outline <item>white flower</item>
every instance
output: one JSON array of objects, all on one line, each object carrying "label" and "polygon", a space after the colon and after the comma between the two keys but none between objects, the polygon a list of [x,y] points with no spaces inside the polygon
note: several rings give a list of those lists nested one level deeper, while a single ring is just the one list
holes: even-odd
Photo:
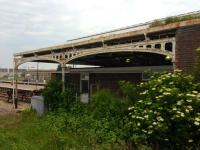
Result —
[{"label": "white flower", "polygon": [[200,123],[196,121],[194,123],[197,127],[198,125],[199,127]]},{"label": "white flower", "polygon": [[142,124],[138,123],[137,122],[137,126],[140,126]]},{"label": "white flower", "polygon": [[154,127],[151,125],[147,128],[151,128],[150,129]]},{"label": "white flower", "polygon": [[134,118],[137,116],[133,115],[130,117]]},{"label": "white flower", "polygon": [[145,134],[147,131],[143,129],[144,130],[142,130]]},{"label": "white flower", "polygon": [[157,120],[162,122],[163,121],[165,120],[160,116],[156,118],[158,119]]},{"label": "white flower", "polygon": [[192,94],[185,94],[188,96],[192,97],[196,97],[196,95]]},{"label": "white flower", "polygon": [[191,139],[188,140],[189,144],[190,143],[194,141]]},{"label": "white flower", "polygon": [[181,105],[182,103],[182,101],[178,101],[177,104],[177,105]]},{"label": "white flower", "polygon": [[139,94],[144,95],[148,93],[148,90],[143,91],[145,92],[143,92]]},{"label": "white flower", "polygon": [[187,109],[184,110],[186,111],[184,112],[189,113],[189,110]]},{"label": "white flower", "polygon": [[134,109],[134,106],[130,107],[127,109],[130,110]]},{"label": "white flower", "polygon": [[172,94],[168,92],[164,92],[163,95],[170,95]]},{"label": "white flower", "polygon": [[193,110],[192,106],[187,106],[189,110]]},{"label": "white flower", "polygon": [[164,140],[166,141],[170,140],[166,138]]},{"label": "white flower", "polygon": [[184,117],[185,116],[184,113],[179,114],[182,116],[180,117]]},{"label": "white flower", "polygon": [[151,123],[154,125],[157,125],[157,123],[155,122]]},{"label": "white flower", "polygon": [[200,122],[200,118],[196,117],[195,116],[195,121],[196,121]]},{"label": "white flower", "polygon": [[147,105],[151,105],[152,103],[153,102],[148,102]]},{"label": "white flower", "polygon": [[185,100],[188,102],[192,102],[192,100],[188,99],[189,100]]},{"label": "white flower", "polygon": [[137,102],[141,103],[144,101],[141,100]]},{"label": "white flower", "polygon": [[197,94],[198,94],[198,91],[192,91],[192,93]]}]

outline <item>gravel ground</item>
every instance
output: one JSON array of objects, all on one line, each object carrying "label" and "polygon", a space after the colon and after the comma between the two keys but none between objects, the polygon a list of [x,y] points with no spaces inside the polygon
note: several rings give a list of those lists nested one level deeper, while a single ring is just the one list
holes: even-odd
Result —
[{"label": "gravel ground", "polygon": [[18,105],[18,109],[16,109],[18,110],[14,109],[14,107],[12,103],[8,103],[4,101],[0,100],[0,116],[2,116],[12,114],[16,114],[16,112],[18,112],[22,110],[29,109],[30,108],[30,104],[25,103],[21,103],[21,101]]}]

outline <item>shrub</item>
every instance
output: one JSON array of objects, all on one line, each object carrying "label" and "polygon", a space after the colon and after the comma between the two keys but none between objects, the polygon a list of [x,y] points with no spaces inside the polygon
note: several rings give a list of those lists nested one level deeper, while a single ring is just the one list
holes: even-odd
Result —
[{"label": "shrub", "polygon": [[91,101],[91,105],[90,103],[91,108],[91,112],[92,112],[94,117],[97,118],[101,118],[110,117],[108,118],[114,117],[122,115],[120,114],[126,109],[122,109],[125,107],[125,102],[124,102],[111,92],[111,91],[105,89],[98,92],[94,95],[92,96]]},{"label": "shrub", "polygon": [[42,91],[42,95],[44,96],[45,104],[47,108],[48,111],[55,111],[60,108],[62,108],[69,109],[70,105],[74,103],[76,100],[75,92],[70,88],[66,88],[64,92],[62,90],[62,81],[60,80],[50,80]]},{"label": "shrub", "polygon": [[129,108],[131,118],[129,122],[129,127],[131,126],[130,130],[132,133],[131,139],[132,139],[137,143],[143,143],[145,140],[150,145],[156,149],[161,149],[165,148],[174,149],[185,149],[189,147],[197,147],[200,142],[200,101],[199,84],[194,82],[194,78],[190,75],[187,75],[180,72],[173,73],[166,73],[154,75],[149,82],[141,83],[138,88],[140,93],[139,94],[138,100],[133,106]]},{"label": "shrub", "polygon": [[121,81],[119,82],[120,90],[121,90],[124,97],[124,99],[128,100],[130,103],[134,104],[137,100],[138,94],[137,90],[138,90],[136,85],[128,81]]},{"label": "shrub", "polygon": [[61,93],[60,99],[61,97],[62,100],[60,101],[62,101],[60,105],[60,108],[70,109],[70,105],[71,106],[78,101],[77,100],[77,99],[75,91],[69,87],[66,87],[65,91]]},{"label": "shrub", "polygon": [[62,81],[58,80],[51,80],[51,82],[50,80],[42,91],[42,95],[44,96],[45,104],[47,108],[48,111],[53,111],[59,108],[59,107],[62,102],[61,102],[62,100],[60,96],[61,96],[62,90]]}]

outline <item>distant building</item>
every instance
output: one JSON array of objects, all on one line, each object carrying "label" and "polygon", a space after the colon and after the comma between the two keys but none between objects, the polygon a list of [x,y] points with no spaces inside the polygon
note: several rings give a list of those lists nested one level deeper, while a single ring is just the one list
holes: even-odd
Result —
[{"label": "distant building", "polygon": [[34,71],[32,68],[31,70],[27,70],[25,73],[25,78],[24,80],[26,81],[33,82],[37,83],[35,82],[42,83],[47,83],[50,79],[51,81],[52,76],[52,72],[53,73],[57,70],[43,70],[39,69],[41,70],[34,69]]}]

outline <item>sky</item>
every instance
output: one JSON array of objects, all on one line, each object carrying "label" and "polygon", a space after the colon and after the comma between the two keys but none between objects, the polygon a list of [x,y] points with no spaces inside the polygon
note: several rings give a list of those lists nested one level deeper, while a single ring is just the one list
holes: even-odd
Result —
[{"label": "sky", "polygon": [[[49,46],[56,44],[62,43],[68,40],[80,37],[107,31],[140,23],[169,16],[200,10],[200,0],[97,0],[25,0],[0,0],[0,68],[12,67],[12,62],[13,54],[19,52]],[[29,63],[21,66],[22,68],[26,68],[27,66],[35,68],[36,64],[34,63]],[[40,67],[56,67],[43,64],[40,64]]]}]

